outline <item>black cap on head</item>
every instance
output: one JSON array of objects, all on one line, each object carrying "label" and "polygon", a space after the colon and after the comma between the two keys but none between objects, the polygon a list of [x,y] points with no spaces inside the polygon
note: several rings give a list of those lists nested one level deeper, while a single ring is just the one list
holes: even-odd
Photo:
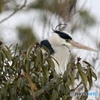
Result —
[{"label": "black cap on head", "polygon": [[57,27],[60,27],[62,25],[68,25],[66,24],[59,24],[55,27],[55,31],[54,29],[51,29],[55,32],[53,33],[57,33],[61,38],[66,39],[72,40],[72,37],[71,37],[67,34],[63,32],[57,30]]},{"label": "black cap on head", "polygon": [[54,32],[58,34],[61,38],[66,39],[72,40],[72,37],[71,37],[67,34],[66,33],[55,30],[53,30]]}]

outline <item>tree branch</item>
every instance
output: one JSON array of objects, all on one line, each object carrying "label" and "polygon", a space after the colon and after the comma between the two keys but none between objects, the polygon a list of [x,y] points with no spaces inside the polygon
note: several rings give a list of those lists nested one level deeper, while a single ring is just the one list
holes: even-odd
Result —
[{"label": "tree branch", "polygon": [[26,77],[29,83],[32,93],[32,95],[34,95],[34,91],[38,90],[37,89],[37,88],[36,84],[32,82],[30,75],[27,73],[25,73],[25,77]]},{"label": "tree branch", "polygon": [[15,14],[20,10],[24,8],[26,6],[27,0],[25,0],[22,6],[18,8],[12,13],[8,16],[0,21],[0,24],[7,20]]},{"label": "tree branch", "polygon": [[74,90],[74,91],[82,84],[82,80],[76,87]]}]

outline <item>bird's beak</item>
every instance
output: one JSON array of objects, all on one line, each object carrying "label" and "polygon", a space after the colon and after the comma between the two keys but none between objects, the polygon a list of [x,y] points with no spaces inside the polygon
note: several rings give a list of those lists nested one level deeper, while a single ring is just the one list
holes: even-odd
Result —
[{"label": "bird's beak", "polygon": [[92,51],[96,51],[94,52],[98,51],[88,46],[86,46],[73,40],[70,40],[71,45],[79,49],[82,49]]}]

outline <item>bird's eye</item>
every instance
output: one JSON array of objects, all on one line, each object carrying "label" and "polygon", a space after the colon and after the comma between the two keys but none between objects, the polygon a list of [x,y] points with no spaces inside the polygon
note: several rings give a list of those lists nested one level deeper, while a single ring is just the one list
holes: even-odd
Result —
[{"label": "bird's eye", "polygon": [[65,39],[66,43],[67,42],[71,41],[69,39]]}]

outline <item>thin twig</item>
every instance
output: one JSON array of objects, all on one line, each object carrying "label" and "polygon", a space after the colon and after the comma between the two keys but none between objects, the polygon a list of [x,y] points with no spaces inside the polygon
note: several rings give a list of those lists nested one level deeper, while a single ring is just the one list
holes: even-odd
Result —
[{"label": "thin twig", "polygon": [[31,91],[31,94],[34,100],[34,92],[38,89],[35,83],[34,84],[31,78],[29,73],[25,73],[24,76],[25,77],[27,78]]},{"label": "thin twig", "polygon": [[25,0],[23,5],[15,10],[15,11],[8,16],[2,20],[1,19],[0,24],[7,20],[15,14],[20,10],[24,8],[26,6],[27,0]]},{"label": "thin twig", "polygon": [[82,84],[82,80],[76,87],[74,90],[74,91]]}]

